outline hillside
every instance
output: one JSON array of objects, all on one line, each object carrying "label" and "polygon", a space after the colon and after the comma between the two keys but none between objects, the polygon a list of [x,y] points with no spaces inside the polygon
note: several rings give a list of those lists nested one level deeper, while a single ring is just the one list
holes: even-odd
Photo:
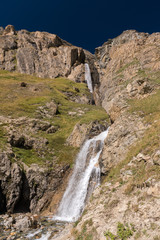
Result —
[{"label": "hillside", "polygon": [[[1,153],[1,189],[3,196],[1,199],[1,211],[7,209],[7,211],[15,212],[24,207],[24,211],[30,210],[36,212],[42,210],[53,194],[61,183],[66,171],[69,171],[73,165],[75,157],[80,146],[86,137],[90,135],[95,124],[100,126],[104,121],[104,127],[106,124],[107,115],[103,109],[90,104],[91,98],[89,91],[84,83],[79,84],[64,78],[48,79],[43,79],[27,75],[23,75],[18,73],[13,73],[2,71],[0,73],[0,89],[1,93],[0,102],[1,106],[0,113],[1,124],[0,125],[0,135],[1,139],[0,143]],[[79,141],[73,146],[67,139],[71,134],[75,126],[79,126],[81,130]],[[29,182],[28,190],[25,185],[25,181]],[[39,207],[38,203],[38,199],[42,201]],[[24,191],[29,191],[28,196]],[[13,172],[17,172],[17,178]],[[15,188],[14,192],[11,188]],[[32,195],[34,191],[34,198]],[[23,175],[25,175],[26,181]]]},{"label": "hillside", "polygon": [[[71,45],[55,35],[37,32],[33,33],[23,30],[16,32],[13,26],[8,26],[0,35],[0,51],[1,55],[0,66],[0,105],[0,146],[1,150],[0,173],[0,211],[11,213],[20,212],[40,213],[47,209],[47,214],[55,212],[64,191],[73,168],[74,160],[78,151],[86,139],[91,138],[110,127],[99,161],[101,172],[101,184],[93,193],[80,219],[73,224],[68,224],[56,234],[49,239],[62,240],[104,240],[127,239],[156,240],[160,239],[160,212],[159,208],[160,200],[160,33],[148,34],[130,30],[124,32],[115,39],[110,39],[101,46],[97,48],[94,55],[80,48]],[[93,95],[88,91],[85,79],[85,63],[90,67],[93,87]],[[17,239],[20,235],[16,235],[13,239]],[[12,220],[11,227],[15,226]],[[48,231],[51,231],[48,225]]]}]

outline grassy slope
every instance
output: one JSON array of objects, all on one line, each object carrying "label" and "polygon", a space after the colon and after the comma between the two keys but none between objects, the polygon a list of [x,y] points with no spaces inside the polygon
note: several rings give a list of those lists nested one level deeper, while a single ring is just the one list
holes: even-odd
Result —
[{"label": "grassy slope", "polygon": [[[38,156],[35,150],[28,150],[17,148],[13,149],[17,157],[28,164],[35,163],[43,164],[47,160],[51,160],[55,154],[58,158],[58,162],[73,164],[72,163],[78,149],[65,145],[66,138],[70,135],[76,123],[88,123],[95,120],[106,120],[108,117],[104,110],[100,107],[85,104],[81,104],[70,101],[63,92],[72,92],[73,96],[80,95],[88,95],[90,94],[85,84],[81,83],[76,83],[67,79],[62,78],[52,79],[47,79],[37,78],[37,77],[4,71],[0,71],[0,115],[15,118],[21,117],[23,116],[31,118],[39,118],[36,111],[39,106],[43,106],[52,100],[58,104],[58,108],[59,114],[54,116],[52,119],[43,118],[43,120],[47,120],[53,125],[58,125],[59,129],[56,133],[48,134],[45,132],[40,131],[33,137],[45,137],[50,141],[48,146],[50,150],[44,153],[44,159]],[[6,142],[5,134],[1,125],[0,127],[0,148],[3,149]],[[72,116],[67,113],[70,111],[77,111],[77,108],[85,112],[85,114]],[[20,87],[21,82],[27,82],[27,87]],[[79,88],[79,93],[74,89]],[[50,153],[54,151],[54,154]]]}]

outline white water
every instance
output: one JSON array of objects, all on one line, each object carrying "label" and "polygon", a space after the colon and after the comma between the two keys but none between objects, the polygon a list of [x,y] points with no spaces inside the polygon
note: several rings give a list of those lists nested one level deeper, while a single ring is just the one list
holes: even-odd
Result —
[{"label": "white water", "polygon": [[92,82],[90,70],[88,63],[85,63],[85,79],[87,82],[88,87],[91,93],[93,92]]},{"label": "white water", "polygon": [[[43,230],[40,229],[36,231],[33,233],[29,233],[26,237],[28,238],[26,239],[31,239],[32,238]],[[50,238],[51,233],[46,233],[48,234],[41,234],[43,235],[39,238],[37,239],[40,240],[48,240],[49,236]]]},{"label": "white water", "polygon": [[33,233],[29,233],[26,237],[30,239],[31,238],[35,236],[37,234],[41,232],[41,229],[38,230]]},{"label": "white water", "polygon": [[98,162],[103,146],[106,136],[107,138],[108,130],[103,132],[97,136],[85,142],[77,157],[74,170],[62,199],[59,207],[57,215],[53,217],[54,220],[70,222],[76,221],[80,216],[84,208],[85,202],[89,189],[93,190],[96,186],[100,184],[100,170]]}]

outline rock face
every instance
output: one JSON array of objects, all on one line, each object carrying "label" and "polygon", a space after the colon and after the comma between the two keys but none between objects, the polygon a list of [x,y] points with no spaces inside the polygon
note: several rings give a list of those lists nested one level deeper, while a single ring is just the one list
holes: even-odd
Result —
[{"label": "rock face", "polygon": [[31,74],[35,74],[40,77],[46,78],[67,77],[74,81],[81,82],[85,80],[85,69],[84,65],[85,61],[89,62],[89,59],[93,59],[90,62],[92,72],[93,82],[97,83],[97,76],[98,76],[94,67],[94,61],[93,63],[94,56],[84,51],[82,48],[76,47],[61,39],[56,35],[45,32],[29,32],[25,30],[15,31],[14,26],[8,25],[5,29],[1,28],[0,31],[0,69],[12,71],[17,71],[21,73]]},{"label": "rock face", "polygon": [[[49,198],[46,198],[47,195],[52,196],[61,182],[65,173],[69,166],[63,166],[57,165],[53,172],[49,172],[47,168],[40,168],[36,163],[28,167],[23,163],[23,168],[17,165],[17,163],[12,163],[10,160],[11,156],[6,153],[2,153],[0,156],[0,175],[1,189],[0,193],[2,197],[0,200],[1,213],[6,211],[10,213],[17,212],[26,212],[31,211],[32,213],[36,212],[40,212],[46,205]],[[39,198],[41,200],[39,203]]]},{"label": "rock face", "polygon": [[125,99],[134,97],[141,98],[146,96],[153,91],[153,83],[149,80],[151,80],[150,75],[145,75],[145,70],[152,69],[153,73],[160,70],[159,55],[160,33],[156,33],[151,35],[144,33],[139,33],[133,30],[123,32],[119,37],[104,43],[102,47],[97,48],[95,53],[97,57],[97,69],[99,69],[99,79],[100,83],[99,94],[100,100],[102,105],[110,115],[113,121],[124,111],[127,106]]},{"label": "rock face", "polygon": [[87,138],[92,138],[97,135],[104,131],[108,128],[108,122],[98,123],[100,122],[96,121],[89,124],[90,125],[86,124],[76,124],[71,134],[67,139],[67,144],[76,147],[81,147],[84,142],[86,139]]},{"label": "rock face", "polygon": [[144,240],[149,239],[159,239],[160,234],[159,201],[157,197],[159,186],[159,152],[160,148],[159,143],[159,116],[160,62],[160,33],[154,33],[151,35],[144,33],[140,33],[134,30],[129,30],[124,32],[115,39],[111,39],[95,50],[96,60],[94,63],[99,74],[99,81],[96,92],[96,103],[102,105],[109,115],[112,121],[101,157],[100,162],[103,178],[102,185],[94,192],[90,202],[87,206],[85,212],[76,227],[72,230],[72,234],[69,238],[63,231],[61,239],[77,239],[83,237],[97,240],[114,239],[140,239]]},{"label": "rock face", "polygon": [[102,166],[106,166],[106,171],[116,163],[124,158],[125,153],[127,153],[129,148],[135,141],[139,139],[148,127],[149,123],[144,124],[142,118],[138,116],[130,114],[128,110],[129,108],[129,101],[141,101],[141,99],[147,99],[150,95],[155,93],[155,90],[158,86],[155,80],[155,75],[158,74],[160,64],[159,59],[160,54],[159,50],[160,38],[160,34],[156,33],[151,35],[144,33],[140,33],[133,30],[129,30],[124,32],[118,37],[103,44],[103,46],[96,49],[97,62],[96,62],[99,73],[99,100],[104,108],[110,116],[112,122],[114,123],[111,127],[102,156]]}]

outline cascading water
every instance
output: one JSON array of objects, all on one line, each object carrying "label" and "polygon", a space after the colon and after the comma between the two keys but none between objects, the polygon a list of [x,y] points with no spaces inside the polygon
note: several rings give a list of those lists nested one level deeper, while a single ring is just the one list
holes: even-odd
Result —
[{"label": "cascading water", "polygon": [[77,220],[80,216],[84,208],[85,202],[89,188],[93,189],[95,187],[100,184],[100,170],[98,162],[103,146],[105,138],[107,137],[108,129],[97,136],[91,139],[87,140],[84,144],[77,157],[74,170],[62,199],[57,214],[53,219],[59,221],[73,222]]},{"label": "cascading water", "polygon": [[88,87],[91,93],[93,92],[92,81],[91,77],[90,68],[88,64],[89,63],[85,63],[85,79],[87,82]]}]

